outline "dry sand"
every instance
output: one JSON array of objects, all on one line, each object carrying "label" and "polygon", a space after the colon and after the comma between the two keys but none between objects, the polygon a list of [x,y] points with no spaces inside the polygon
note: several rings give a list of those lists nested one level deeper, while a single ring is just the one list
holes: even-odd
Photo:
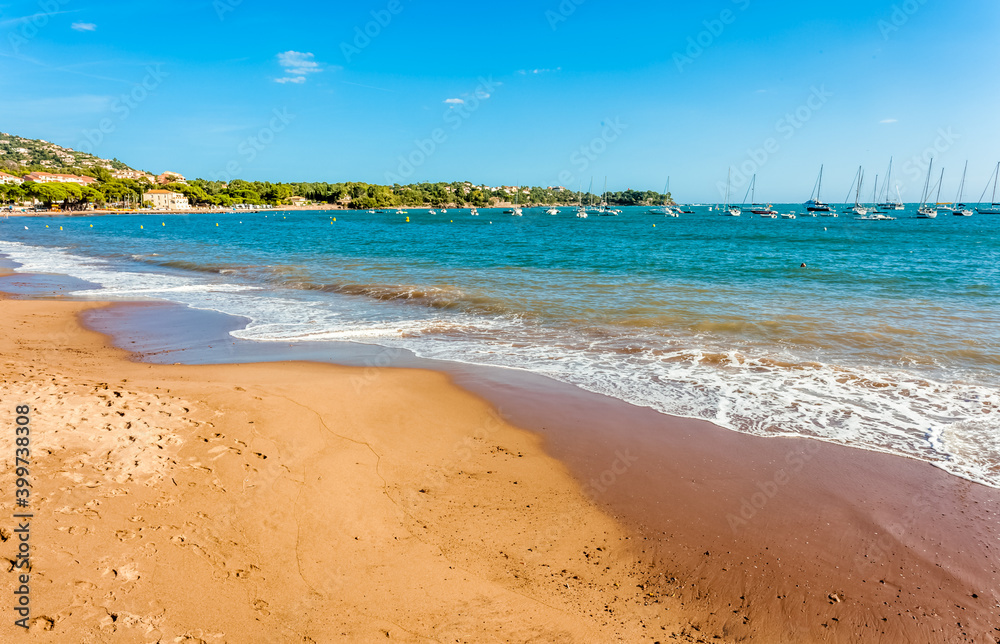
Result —
[{"label": "dry sand", "polygon": [[693,641],[678,600],[650,591],[652,572],[622,528],[592,504],[560,463],[545,455],[538,437],[500,422],[488,404],[452,385],[444,374],[414,370],[362,370],[307,363],[194,367],[141,365],[76,323],[76,314],[95,303],[0,300],[0,427],[1,555],[14,565],[18,540],[13,531],[15,406],[31,406],[31,629],[27,634],[13,624],[14,574],[4,576],[1,642],[588,642]]}]

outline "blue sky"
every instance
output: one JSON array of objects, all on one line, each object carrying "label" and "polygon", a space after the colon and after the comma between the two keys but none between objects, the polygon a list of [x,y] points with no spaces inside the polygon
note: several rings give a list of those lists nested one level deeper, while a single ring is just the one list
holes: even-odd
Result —
[{"label": "blue sky", "polygon": [[871,180],[895,157],[894,179],[907,200],[918,200],[928,156],[946,168],[943,197],[953,199],[964,162],[970,160],[967,200],[977,199],[1000,156],[1000,85],[996,82],[1000,48],[1000,4],[994,0],[818,1],[713,0],[699,3],[580,0],[517,1],[498,4],[380,0],[346,3],[278,3],[253,0],[208,0],[162,4],[79,0],[8,1],[0,6],[0,131],[53,141],[156,172],[173,169],[190,177],[369,182],[463,180],[499,184],[594,186],[661,190],[670,175],[672,192],[681,202],[716,201],[732,166],[737,201],[756,170],[759,200],[800,202],[808,198],[821,163],[825,165],[824,200],[843,201],[859,164]]}]

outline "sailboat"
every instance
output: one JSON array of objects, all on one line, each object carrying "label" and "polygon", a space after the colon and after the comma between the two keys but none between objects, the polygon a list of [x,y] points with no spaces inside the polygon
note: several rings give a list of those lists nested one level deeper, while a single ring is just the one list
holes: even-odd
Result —
[{"label": "sailboat", "polygon": [[878,210],[877,198],[878,190],[878,175],[876,175],[873,187],[873,206],[868,214],[859,216],[854,219],[859,220],[876,220],[880,221],[891,220],[897,219],[882,213]]},{"label": "sailboat", "polygon": [[604,190],[602,196],[602,200],[598,212],[598,216],[616,216],[622,212],[619,210],[610,208],[607,201],[607,177],[605,177]]},{"label": "sailboat", "polygon": [[964,186],[967,172],[968,162],[967,160],[963,172],[956,203],[952,209],[953,215],[958,216],[971,217],[974,212],[963,203],[964,191]]},{"label": "sailboat", "polygon": [[582,185],[581,188],[579,203],[576,214],[576,218],[588,218],[588,214],[583,204]]},{"label": "sailboat", "polygon": [[725,205],[723,209],[724,213],[724,216],[737,217],[741,216],[742,212],[740,208],[735,206],[730,203],[731,167],[727,177],[727,185],[725,199]]},{"label": "sailboat", "polygon": [[520,185],[515,188],[515,203],[511,213],[512,216],[519,217],[523,216],[523,210],[518,206],[519,197],[521,190]]},{"label": "sailboat", "polygon": [[830,205],[821,201],[821,191],[823,172],[823,165],[821,165],[820,172],[809,201],[804,204],[808,212],[832,213],[833,210]]},{"label": "sailboat", "polygon": [[560,213],[559,209],[553,206],[553,207],[548,208],[545,212],[550,215],[557,215]]},{"label": "sailboat", "polygon": [[675,209],[668,205],[668,199],[670,182],[669,176],[665,187],[663,203],[661,206],[652,207],[648,212],[649,214],[662,215],[669,217],[679,217],[679,213]]},{"label": "sailboat", "polygon": [[[755,188],[756,174],[754,174],[747,192],[751,195],[751,212],[765,218],[777,218],[777,212],[773,210],[773,208],[771,204],[764,205],[755,203]],[[744,198],[744,204],[746,200],[746,195]]]},{"label": "sailboat", "polygon": [[927,176],[925,180],[925,185],[922,193],[921,202],[916,215],[917,218],[926,219],[932,219],[937,217],[938,213],[936,209],[930,208],[927,204],[927,199],[929,192],[929,181],[933,165],[933,159],[931,159],[929,164]]},{"label": "sailboat", "polygon": [[894,202],[889,201],[890,197],[889,193],[891,182],[891,175],[893,160],[891,156],[884,186],[884,198],[883,202],[877,204],[877,209],[882,210],[904,210],[904,205],[899,194],[898,186],[896,187],[897,195],[897,200]]},{"label": "sailboat", "polygon": [[[855,196],[855,206],[847,207],[846,212],[851,212],[860,216],[865,216],[868,212],[868,208],[861,205],[860,202],[860,193],[863,182],[863,170],[861,166],[859,166],[859,170],[852,185],[853,189],[856,185]],[[845,202],[849,200],[849,196],[845,198]]]},{"label": "sailboat", "polygon": [[983,192],[979,201],[979,204],[976,210],[981,214],[1000,214],[1000,203],[997,202],[997,186],[998,178],[1000,178],[1000,164],[999,162],[991,178],[993,179],[993,189],[990,206],[983,206],[982,198],[985,196],[985,192],[989,189],[989,181]]},{"label": "sailboat", "polygon": [[473,216],[478,216],[479,214],[478,210],[476,207],[472,207],[470,211],[470,215]]},{"label": "sailboat", "polygon": [[942,168],[937,186],[936,206],[949,205],[951,204],[943,204],[940,200],[940,195],[943,184],[943,180],[944,168]]}]

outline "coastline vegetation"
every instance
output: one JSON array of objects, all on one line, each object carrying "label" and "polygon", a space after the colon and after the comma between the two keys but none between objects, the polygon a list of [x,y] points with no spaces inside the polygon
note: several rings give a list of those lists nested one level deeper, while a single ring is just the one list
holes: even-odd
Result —
[{"label": "coastline vegetation", "polygon": [[[603,196],[557,188],[518,186],[475,186],[468,182],[447,182],[383,185],[360,182],[281,182],[234,180],[225,182],[200,179],[156,185],[142,180],[114,178],[108,169],[102,167],[66,168],[63,172],[96,178],[96,183],[85,186],[72,183],[0,183],[0,204],[15,204],[35,201],[48,207],[58,203],[63,210],[85,210],[94,207],[141,207],[144,194],[153,189],[162,189],[184,194],[192,207],[231,207],[238,204],[254,206],[280,206],[294,203],[325,204],[351,209],[378,209],[400,207],[480,207],[501,206],[515,202],[525,205],[566,205],[600,203]],[[629,189],[625,191],[607,193],[604,200],[613,206],[636,206],[661,204],[670,194]],[[52,169],[41,166],[8,167],[5,172],[22,177],[33,171],[48,172]]]}]

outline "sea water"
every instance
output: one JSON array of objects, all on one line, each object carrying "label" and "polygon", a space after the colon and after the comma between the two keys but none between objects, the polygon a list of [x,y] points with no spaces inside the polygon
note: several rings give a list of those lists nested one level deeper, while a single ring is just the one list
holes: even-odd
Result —
[{"label": "sea water", "polygon": [[0,251],[22,265],[21,271],[68,274],[101,285],[76,295],[93,298],[166,300],[248,318],[249,324],[234,335],[255,341],[355,341],[408,349],[423,357],[524,369],[669,414],[705,419],[732,430],[761,435],[799,435],[922,459],[970,480],[1000,487],[1000,216],[917,218],[912,205],[894,221],[859,221],[851,217],[804,217],[800,206],[777,206],[777,211],[800,213],[797,219],[730,218],[700,206],[676,219],[649,214],[645,208],[625,208],[621,216],[578,218],[570,207],[555,216],[530,208],[519,218],[489,208],[472,217],[466,208],[433,215],[415,208],[407,214],[332,211],[62,217],[0,220]]}]

